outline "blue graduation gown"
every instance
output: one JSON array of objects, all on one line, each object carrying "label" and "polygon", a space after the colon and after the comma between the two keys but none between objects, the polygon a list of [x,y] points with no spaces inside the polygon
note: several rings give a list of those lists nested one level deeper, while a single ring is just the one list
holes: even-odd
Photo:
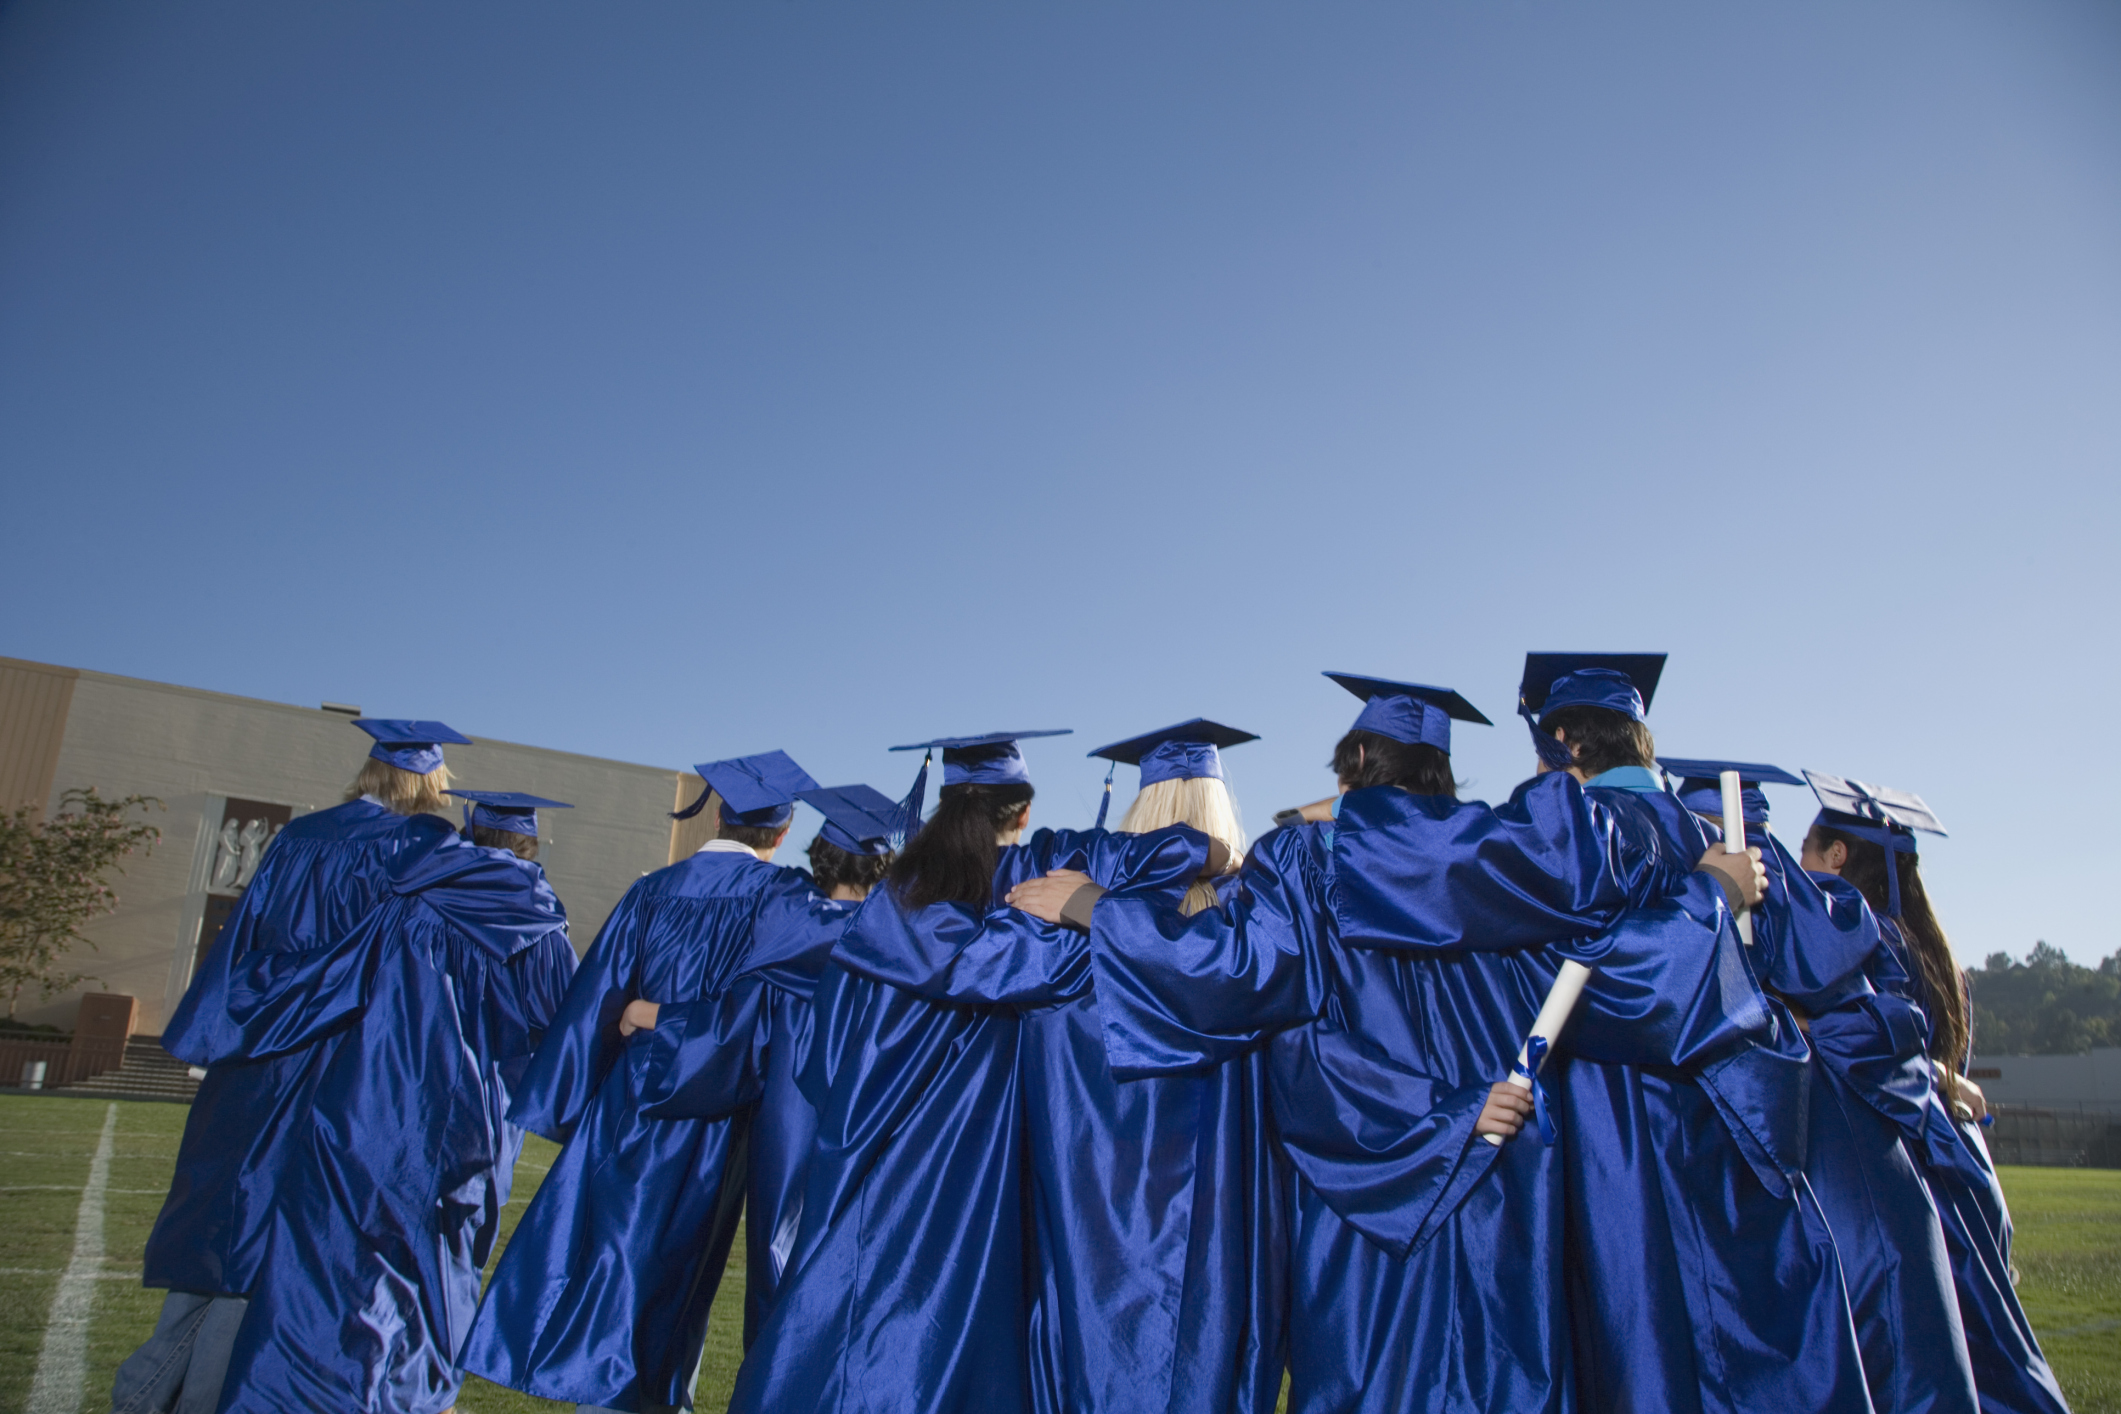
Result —
[{"label": "blue graduation gown", "polygon": [[339,1037],[324,1035],[317,1049],[290,1049],[248,1059],[242,1031],[226,1015],[231,972],[259,952],[305,953],[345,942],[386,893],[385,867],[407,841],[438,838],[448,825],[435,817],[402,817],[364,798],[297,818],[275,836],[241,902],[165,1028],[163,1044],[174,1056],[208,1070],[188,1113],[170,1190],[145,1248],[143,1284],[232,1297],[248,1294],[256,1278],[277,1178],[297,1146],[317,1077]]},{"label": "blue graduation gown", "polygon": [[231,976],[226,1014],[253,1055],[313,1046],[320,1030],[339,1040],[323,1057],[305,1113],[289,1120],[295,1153],[277,1177],[260,1268],[229,1361],[219,1414],[255,1414],[301,1408],[399,1414],[438,1414],[453,1403],[460,1380],[455,1366],[509,1189],[517,1143],[505,1124],[506,1076],[530,1053],[532,1036],[552,1016],[573,966],[563,912],[538,868],[505,852],[476,848],[435,820],[384,866],[386,894],[345,943],[302,952],[257,952]]},{"label": "blue graduation gown", "polygon": [[[541,1397],[621,1409],[648,1404],[687,1405],[713,1299],[743,1205],[752,1106],[761,1091],[752,1052],[769,988],[753,960],[798,955],[843,927],[843,914],[817,894],[806,875],[735,852],[704,851],[640,879],[621,900],[583,960],[561,1010],[525,1075],[510,1118],[565,1146],[519,1224],[487,1290],[462,1359],[465,1371]],[[618,1016],[635,997],[664,1004],[711,1001],[728,1062],[690,1096],[693,1118],[660,1118],[647,1111],[649,1071],[660,1043],[656,1031],[620,1037]]]},{"label": "blue graduation gown", "polygon": [[[1087,952],[1075,935],[1003,906],[985,912],[946,903],[908,914],[880,888],[851,923],[817,992],[817,1034],[804,1084],[818,1100],[819,1125],[791,1272],[740,1372],[731,1410],[917,1409],[942,1414],[1033,1409],[1035,1381],[1057,1377],[1032,1362],[1050,1359],[1061,1336],[1045,1303],[1065,1279],[1043,1266],[1052,1256],[1035,1234],[1034,1171],[1082,1112],[1038,1116],[1045,1135],[1034,1142],[1027,1075],[1039,1072],[1048,1099],[1070,1107],[1094,1102],[1064,1095],[1065,1080],[1024,1063],[1024,1014],[1080,998],[1090,985]],[[993,896],[1056,867],[1079,868],[1107,887],[1124,883],[1160,889],[1174,901],[1206,864],[1205,838],[1181,829],[1141,837],[1043,830],[1000,854]],[[1164,1175],[1130,1155],[1143,1184],[1140,1207],[1122,1210],[1112,1227],[1162,1237]]]},{"label": "blue graduation gown", "polygon": [[815,1033],[813,996],[839,935],[858,905],[819,897],[812,906],[816,926],[776,929],[777,936],[756,938],[739,986],[715,998],[663,1007],[647,1040],[640,1095],[645,1116],[673,1119],[713,1118],[726,1112],[729,1094],[752,1094],[745,1196],[747,1259],[743,1344],[748,1349],[773,1302],[792,1254],[801,1216],[804,1179],[817,1126],[816,1104],[801,1084]]},{"label": "blue graduation gown", "polygon": [[[1699,1048],[1676,1065],[1622,1064],[1599,1054],[1595,1026],[1580,1027],[1568,1043],[1572,1058],[1556,1082],[1566,1189],[1570,1299],[1580,1396],[1586,1408],[1728,1414],[1743,1410],[1865,1411],[1871,1407],[1838,1256],[1825,1219],[1803,1173],[1808,1048],[1785,1007],[1754,992],[1759,1009],[1744,1046]],[[1631,852],[1691,864],[1708,846],[1699,822],[1674,798],[1661,792],[1591,787],[1586,793],[1614,813]],[[1755,985],[1726,917],[1715,929],[1731,972],[1721,982],[1735,992]],[[1622,928],[1654,921],[1638,910]]]},{"label": "blue graduation gown", "polygon": [[[1654,895],[1686,886],[1689,871],[1623,859],[1616,833],[1567,777],[1541,782],[1504,807],[1376,789],[1344,795],[1337,825],[1277,830],[1254,845],[1230,918],[1181,920],[1118,894],[1099,902],[1091,935],[1111,1051],[1130,1068],[1179,1060],[1193,1047],[1212,1051],[1318,1015],[1272,1043],[1273,1119],[1296,1173],[1290,1405],[1297,1410],[1564,1409],[1573,1407],[1561,1266],[1561,1190],[1554,1152],[1534,1140],[1493,1147],[1475,1141],[1471,1129],[1492,1084],[1504,1074],[1559,964],[1542,943],[1599,933],[1619,917],[1637,890]],[[1602,967],[1615,960],[1596,947],[1577,948]]]},{"label": "blue graduation gown", "polygon": [[1754,964],[1765,985],[1808,1016],[1812,1056],[1805,1175],[1831,1229],[1841,1259],[1870,1395],[1879,1414],[1971,1414],[1978,1404],[1942,1228],[1910,1149],[1881,1091],[1915,1063],[1917,1085],[1927,1084],[1920,1037],[1911,1026],[1894,1024],[1895,1002],[1879,997],[1867,976],[1883,946],[1877,921],[1858,891],[1833,875],[1809,875],[1771,833],[1758,838],[1769,875],[1768,889],[1753,912]]},{"label": "blue graduation gown", "polygon": [[1916,1058],[1891,1069],[1876,1096],[1913,1142],[1908,1145],[1934,1200],[1942,1226],[1976,1388],[1984,1414],[2059,1414],[2069,1408],[2014,1290],[2011,1261],[2012,1224],[2001,1185],[1978,1125],[1954,1120],[1937,1092],[1929,1060],[1931,1045],[1927,989],[1895,922],[1880,920],[1885,941],[1872,974],[1874,986],[1909,1003],[1902,1024]]}]

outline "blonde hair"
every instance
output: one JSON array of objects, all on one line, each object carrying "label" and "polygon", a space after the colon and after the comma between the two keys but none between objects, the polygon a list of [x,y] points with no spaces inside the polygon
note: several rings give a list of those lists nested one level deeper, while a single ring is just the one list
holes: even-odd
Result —
[{"label": "blonde hair", "polygon": [[448,809],[443,793],[450,785],[451,775],[445,764],[424,775],[408,771],[372,757],[365,760],[344,798],[350,802],[365,795],[372,797],[394,813],[407,816],[424,813],[446,816]]},{"label": "blonde hair", "polygon": [[[1247,841],[1236,804],[1222,780],[1208,777],[1164,780],[1141,788],[1116,830],[1123,833],[1146,833],[1175,824],[1185,824],[1223,843],[1228,855],[1223,874],[1236,872],[1244,858]],[[1182,901],[1181,912],[1189,916],[1216,904],[1217,897],[1213,879],[1195,880]]]}]

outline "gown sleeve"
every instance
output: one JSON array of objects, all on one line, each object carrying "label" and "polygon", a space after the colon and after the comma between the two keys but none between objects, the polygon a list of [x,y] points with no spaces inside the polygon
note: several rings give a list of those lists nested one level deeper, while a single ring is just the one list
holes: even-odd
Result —
[{"label": "gown sleeve", "polygon": [[1105,1049],[1115,1077],[1122,1080],[1216,1065],[1317,1014],[1321,993],[1320,944],[1332,921],[1322,902],[1328,893],[1322,831],[1310,826],[1275,831],[1256,843],[1224,905],[1183,916],[1167,889],[1113,889],[1095,903],[1088,940]]},{"label": "gown sleeve", "polygon": [[568,989],[514,1095],[508,1117],[512,1123],[562,1144],[570,1137],[608,1071],[622,1053],[624,1042],[617,1029],[620,1013],[635,994],[642,939],[653,915],[655,895],[638,883],[621,899],[574,973]]}]

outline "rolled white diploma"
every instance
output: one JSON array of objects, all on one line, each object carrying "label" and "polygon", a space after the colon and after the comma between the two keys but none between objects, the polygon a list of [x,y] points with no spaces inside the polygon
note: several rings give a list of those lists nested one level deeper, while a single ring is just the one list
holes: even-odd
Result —
[{"label": "rolled white diploma", "polygon": [[[1547,1056],[1551,1057],[1556,1040],[1570,1018],[1592,973],[1592,969],[1576,961],[1568,960],[1563,962],[1517,1056],[1516,1066],[1504,1081],[1527,1094],[1531,1093],[1530,1080],[1518,1071],[1530,1070],[1531,1039],[1544,1038],[1547,1042]],[[1491,1145],[1498,1146],[1504,1141],[1501,1135],[1483,1134],[1482,1138]]]},{"label": "rolled white diploma", "polygon": [[[1720,773],[1724,832],[1724,850],[1727,855],[1744,854],[1748,848],[1742,798],[1742,777],[1738,771],[1728,770]],[[1740,904],[1735,913],[1735,923],[1743,943],[1749,947],[1753,944],[1753,933],[1749,909]]]}]

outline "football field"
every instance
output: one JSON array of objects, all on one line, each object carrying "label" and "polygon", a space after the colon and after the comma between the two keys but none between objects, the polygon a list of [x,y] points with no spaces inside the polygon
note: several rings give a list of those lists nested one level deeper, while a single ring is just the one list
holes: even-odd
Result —
[{"label": "football field", "polygon": [[[143,1247],[167,1186],[187,1109],[182,1105],[0,1095],[0,1299],[10,1317],[0,1324],[0,1414],[98,1414],[107,1408],[113,1370],[153,1327],[162,1294],[138,1286]],[[2078,1414],[2121,1414],[2121,1170],[2010,1168],[2003,1172],[2016,1223],[2020,1294]],[[740,1236],[715,1306],[696,1394],[698,1410],[719,1412],[726,1404],[740,1352],[743,1244]],[[465,1414],[509,1414],[570,1409],[472,1379],[458,1404]],[[541,1181],[556,1147],[533,1136],[524,1150],[502,1242]]]}]

